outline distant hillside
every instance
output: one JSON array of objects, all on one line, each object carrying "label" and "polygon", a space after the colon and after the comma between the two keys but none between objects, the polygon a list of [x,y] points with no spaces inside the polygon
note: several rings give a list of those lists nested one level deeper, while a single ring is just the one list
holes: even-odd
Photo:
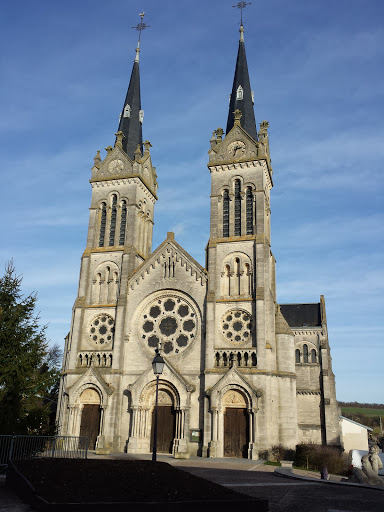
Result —
[{"label": "distant hillside", "polygon": [[[380,431],[382,425],[384,425],[384,404],[380,404],[374,403],[374,404],[354,402],[343,402],[339,401],[338,403],[341,409],[342,415],[367,426],[373,429],[377,435]],[[379,422],[381,417],[381,423]]]},{"label": "distant hillside", "polygon": [[339,406],[342,407],[356,407],[360,408],[379,409],[384,409],[384,404],[370,403],[349,402],[338,401]]}]

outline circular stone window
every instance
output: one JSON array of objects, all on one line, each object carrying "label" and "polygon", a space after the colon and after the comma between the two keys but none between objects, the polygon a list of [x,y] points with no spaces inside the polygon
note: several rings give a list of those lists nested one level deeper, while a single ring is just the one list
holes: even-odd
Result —
[{"label": "circular stone window", "polygon": [[92,343],[100,347],[108,344],[112,341],[114,332],[114,319],[110,315],[104,314],[100,314],[92,320],[89,330],[89,338]]},{"label": "circular stone window", "polygon": [[245,343],[251,339],[251,335],[252,319],[251,314],[244,310],[232,310],[226,312],[222,318],[222,322],[221,327],[224,338],[228,341],[236,343]]},{"label": "circular stone window", "polygon": [[197,317],[196,312],[192,305],[183,298],[173,295],[166,295],[168,296],[157,298],[149,303],[143,311],[141,317],[141,338],[145,345],[153,352],[153,349],[158,347],[161,341],[162,353],[166,355],[175,355],[180,353],[188,347],[193,341],[196,336],[197,326]]}]

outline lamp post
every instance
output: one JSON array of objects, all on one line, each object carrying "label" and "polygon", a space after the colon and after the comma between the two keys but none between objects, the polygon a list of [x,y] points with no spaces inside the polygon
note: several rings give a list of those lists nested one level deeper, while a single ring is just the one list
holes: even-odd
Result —
[{"label": "lamp post", "polygon": [[152,457],[152,461],[156,461],[157,453],[157,424],[158,402],[158,398],[159,376],[162,374],[165,362],[160,354],[159,349],[156,349],[156,354],[152,362],[153,371],[156,377],[156,389],[155,408],[154,427],[153,450]]}]

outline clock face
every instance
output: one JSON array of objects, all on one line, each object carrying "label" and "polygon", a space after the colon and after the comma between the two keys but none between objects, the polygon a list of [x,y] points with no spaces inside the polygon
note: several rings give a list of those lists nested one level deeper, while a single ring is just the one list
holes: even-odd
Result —
[{"label": "clock face", "polygon": [[119,159],[114,159],[116,160],[112,160],[109,165],[109,170],[112,171],[122,171],[124,167],[124,165],[123,161]]},{"label": "clock face", "polygon": [[227,149],[229,156],[238,158],[242,156],[245,152],[246,146],[244,142],[242,141],[235,141],[230,144],[229,144]]}]

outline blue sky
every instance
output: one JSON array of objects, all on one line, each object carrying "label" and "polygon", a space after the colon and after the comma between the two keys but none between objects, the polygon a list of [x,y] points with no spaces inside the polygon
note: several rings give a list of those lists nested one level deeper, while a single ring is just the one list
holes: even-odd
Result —
[{"label": "blue sky", "polygon": [[[174,231],[178,242],[203,265],[204,248],[209,237],[209,209],[210,177],[207,169],[209,140],[214,129],[225,126],[238,43],[239,12],[231,6],[236,2],[219,0],[187,2],[157,1],[90,0],[58,2],[20,0],[3,4],[0,31],[1,70],[0,121],[2,176],[0,198],[3,236],[0,248],[0,268],[13,256],[17,271],[23,275],[24,292],[37,291],[42,323],[47,323],[50,342],[62,344],[70,326],[72,304],[76,298],[81,253],[85,248],[91,191],[88,181],[95,151],[113,143],[135,53],[137,32],[130,28],[139,22],[138,12],[146,10],[145,22],[152,27],[143,32],[140,57],[142,104],[145,112],[143,136],[152,142],[152,159],[157,168],[159,187],[155,216],[153,250],[165,239],[167,231]],[[246,48],[257,121],[268,120],[274,182],[271,199],[272,221],[272,249],[277,261],[277,294],[280,303],[317,302],[321,293],[325,295],[330,343],[339,401],[384,402],[383,391],[383,242],[384,72],[384,3],[380,0],[267,1],[255,2],[244,11]]]}]

